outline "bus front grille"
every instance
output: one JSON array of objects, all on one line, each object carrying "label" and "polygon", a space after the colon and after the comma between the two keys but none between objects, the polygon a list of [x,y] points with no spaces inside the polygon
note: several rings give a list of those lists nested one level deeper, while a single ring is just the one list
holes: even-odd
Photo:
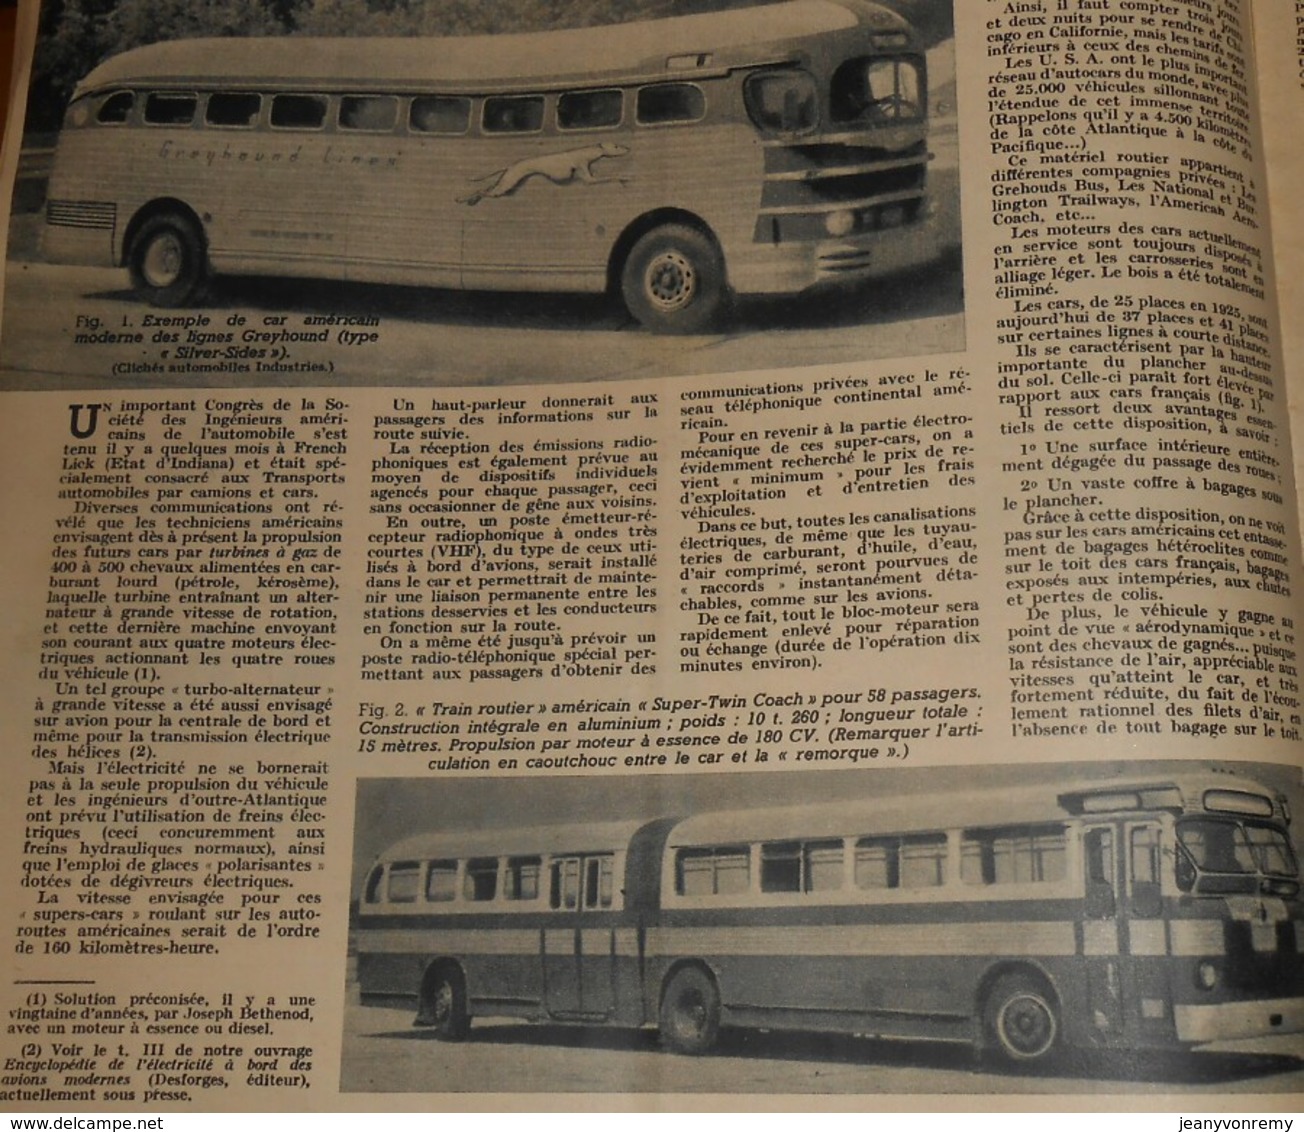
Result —
[{"label": "bus front grille", "polygon": [[116,205],[111,202],[88,201],[50,200],[47,204],[46,223],[50,225],[86,229],[99,229],[112,230],[116,223]]},{"label": "bus front grille", "polygon": [[873,261],[870,249],[851,247],[840,247],[819,255],[817,265],[818,275],[822,278],[834,277],[840,274],[856,273],[869,268]]},{"label": "bus front grille", "polygon": [[810,242],[910,224],[922,218],[927,191],[927,167],[931,157],[923,141],[897,153],[876,148],[818,143],[767,148],[765,178],[753,238],[760,243]]}]

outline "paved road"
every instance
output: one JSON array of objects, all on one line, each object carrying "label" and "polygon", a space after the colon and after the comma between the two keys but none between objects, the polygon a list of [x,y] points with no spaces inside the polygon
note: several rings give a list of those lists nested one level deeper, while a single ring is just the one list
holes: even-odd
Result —
[{"label": "paved road", "polygon": [[231,317],[244,317],[245,329],[264,330],[264,320],[286,317],[285,328],[302,329],[304,317],[329,314],[380,318],[378,342],[355,346],[288,346],[289,360],[334,363],[333,372],[280,375],[226,373],[216,376],[114,373],[119,363],[170,362],[148,328],[140,345],[72,345],[74,335],[89,324],[100,329],[139,329],[148,311],[126,289],[125,274],[118,271],[28,263],[11,265],[6,288],[2,384],[8,388],[64,388],[313,385],[508,385],[546,381],[587,381],[733,371],[919,355],[963,349],[959,260],[948,258],[924,276],[892,282],[890,287],[807,297],[799,301],[746,303],[724,333],[676,338],[656,337],[633,325],[617,303],[601,298],[450,293],[418,289],[259,279],[224,281],[202,313],[211,319],[207,331],[226,332]]},{"label": "paved road", "polygon": [[347,1092],[611,1092],[905,1094],[1129,1095],[1191,1097],[1193,1109],[1226,1095],[1296,1093],[1304,1089],[1302,1050],[1279,1039],[1212,1053],[1068,1058],[1058,1069],[1029,1076],[976,1069],[967,1047],[755,1032],[725,1034],[716,1053],[699,1059],[662,1053],[654,1032],[530,1025],[503,1020],[476,1020],[466,1044],[438,1043],[428,1030],[413,1029],[410,1012],[352,1006],[346,1012],[341,1088]]}]

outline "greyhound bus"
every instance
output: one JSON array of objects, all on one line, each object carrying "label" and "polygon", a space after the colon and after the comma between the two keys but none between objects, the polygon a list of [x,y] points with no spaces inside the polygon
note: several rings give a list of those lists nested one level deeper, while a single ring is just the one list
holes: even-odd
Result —
[{"label": "greyhound bus", "polygon": [[722,1027],[801,1030],[966,1043],[1015,1067],[1036,1064],[1067,1048],[1170,1049],[1304,1030],[1304,912],[1285,796],[1239,775],[1210,772],[1111,782],[712,812],[637,821],[435,833],[404,840],[381,855],[361,884],[356,939],[362,1003],[406,1007],[442,1040],[463,1039],[476,1016],[633,1027],[657,1026],[667,1048],[692,1055],[710,1050]]},{"label": "greyhound bus", "polygon": [[794,294],[821,283],[864,280],[924,262],[936,254],[927,189],[927,80],[923,52],[908,22],[867,0],[789,0],[758,7],[594,28],[454,38],[229,38],[166,42],[126,52],[98,65],[77,87],[68,108],[49,185],[43,248],[51,262],[126,267],[141,298],[160,307],[194,303],[213,273],[290,275],[482,290],[619,293],[636,319],[655,331],[695,332],[712,323],[734,293]]}]

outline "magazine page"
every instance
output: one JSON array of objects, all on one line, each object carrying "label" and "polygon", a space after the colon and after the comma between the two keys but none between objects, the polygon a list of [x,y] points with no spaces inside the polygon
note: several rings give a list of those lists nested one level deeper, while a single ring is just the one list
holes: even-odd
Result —
[{"label": "magazine page", "polygon": [[5,139],[12,188],[0,329],[7,617],[0,684],[15,787],[5,794],[4,930],[10,933],[2,1104],[25,1111],[274,1111],[821,1106],[1291,1110],[1299,1105],[1304,1014],[1300,889],[1299,537],[1250,15],[1239,0],[926,0],[460,5],[306,0],[177,8],[144,0],[88,0],[28,9],[28,95]]},{"label": "magazine page", "polygon": [[[1259,3],[1252,8],[1257,74],[1263,109],[1262,119],[1272,218],[1273,248],[1279,307],[1285,313],[1304,309],[1298,265],[1304,262],[1304,226],[1301,222],[1301,210],[1291,190],[1292,179],[1301,172],[1301,156],[1292,141],[1290,128],[1304,107],[1304,38],[1300,37],[1304,16],[1297,6]],[[1302,435],[1300,375],[1304,370],[1304,333],[1298,319],[1287,317],[1282,320],[1281,339],[1293,436]],[[1301,457],[1298,443],[1295,448],[1296,481],[1300,481]]]}]

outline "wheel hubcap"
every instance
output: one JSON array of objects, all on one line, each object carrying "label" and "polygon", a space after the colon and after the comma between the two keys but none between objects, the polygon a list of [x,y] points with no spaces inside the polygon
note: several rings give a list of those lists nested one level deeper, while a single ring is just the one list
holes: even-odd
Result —
[{"label": "wheel hubcap", "polygon": [[692,261],[676,250],[669,250],[660,254],[649,263],[645,276],[645,287],[648,297],[660,310],[671,311],[681,309],[692,301],[696,293],[697,277]]},{"label": "wheel hubcap", "polygon": [[1055,1033],[1055,1023],[1045,1003],[1034,996],[1022,996],[1008,1002],[1002,1013],[1002,1035],[1010,1049],[1019,1056],[1033,1057],[1045,1052],[1053,1041]]},{"label": "wheel hubcap", "polygon": [[142,263],[142,273],[151,286],[166,287],[176,282],[183,268],[184,252],[179,239],[173,233],[163,233],[152,240],[145,252]]},{"label": "wheel hubcap", "polygon": [[686,992],[679,998],[677,1015],[682,1033],[693,1038],[700,1037],[705,1028],[707,1015],[706,1005],[701,995],[696,993]]},{"label": "wheel hubcap", "polygon": [[448,1022],[453,1012],[453,994],[451,986],[445,983],[440,985],[436,992],[434,1003],[434,1017],[437,1024],[442,1025]]}]

